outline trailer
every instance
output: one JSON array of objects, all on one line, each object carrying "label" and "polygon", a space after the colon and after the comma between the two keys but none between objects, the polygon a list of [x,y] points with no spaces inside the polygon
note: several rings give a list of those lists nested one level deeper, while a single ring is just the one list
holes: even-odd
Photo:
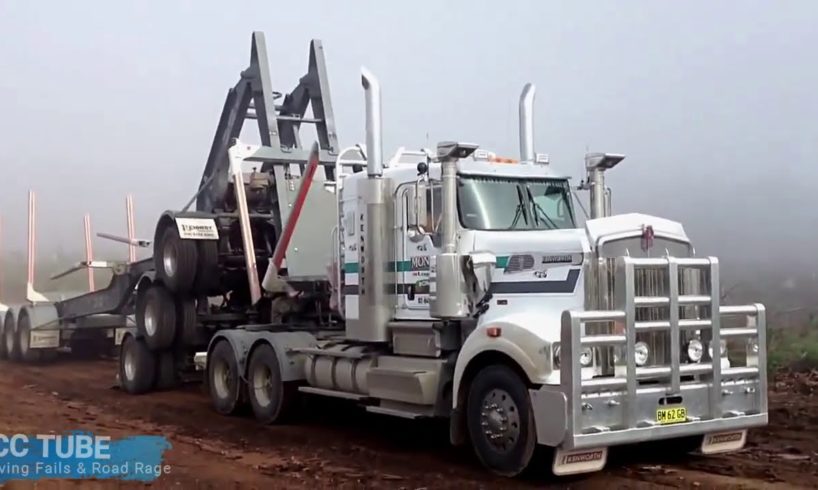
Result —
[{"label": "trailer", "polygon": [[[15,306],[0,305],[0,359],[33,363],[55,359],[59,350],[67,350],[72,356],[83,357],[105,355],[115,356],[126,331],[135,328],[133,313],[134,288],[137,280],[151,271],[153,262],[149,260],[136,261],[135,246],[148,246],[147,241],[134,239],[133,200],[129,194],[126,199],[128,238],[103,233],[99,236],[129,243],[129,261],[98,260],[94,258],[90,215],[86,214],[83,220],[86,258],[65,271],[54,275],[50,279],[58,279],[83,270],[87,271],[88,292],[64,291],[44,294],[35,289],[36,237],[36,194],[30,190],[28,204],[28,219],[26,303]],[[102,289],[96,289],[94,273],[98,268],[111,271],[110,283]]]},{"label": "trailer", "polygon": [[[442,141],[434,149],[400,150],[389,160],[383,158],[380,84],[372,72],[361,70],[366,109],[366,144],[339,147],[321,41],[311,41],[307,71],[290,93],[273,91],[263,33],[252,34],[250,63],[227,95],[196,195],[181,210],[162,213],[155,228],[152,260],[132,264],[122,298],[132,302],[137,328],[123,331],[118,374],[123,390],[136,395],[175,385],[182,373],[202,373],[215,411],[230,416],[248,404],[260,424],[283,423],[297,410],[302,395],[347,399],[369,412],[411,419],[447,418],[453,445],[469,444],[483,465],[499,475],[516,476],[532,465],[535,447],[550,453],[552,472],[563,476],[603,469],[609,448],[632,443],[668,440],[678,449],[714,453],[741,449],[749,429],[768,423],[764,306],[722,306],[719,297],[719,263],[715,257],[698,257],[681,223],[645,214],[614,215],[605,176],[625,155],[604,152],[584,155],[587,178],[576,187],[534,148],[534,85],[526,85],[520,98],[520,158],[505,158],[469,143]],[[242,132],[246,121],[256,121],[259,144],[248,144]],[[578,212],[581,192],[589,192],[590,214],[582,224]],[[318,140],[307,151],[301,129],[313,126]]]}]

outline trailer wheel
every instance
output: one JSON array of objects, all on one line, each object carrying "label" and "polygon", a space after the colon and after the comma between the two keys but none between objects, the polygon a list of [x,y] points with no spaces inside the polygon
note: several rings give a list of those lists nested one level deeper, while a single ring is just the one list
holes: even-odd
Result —
[{"label": "trailer wheel", "polygon": [[150,350],[143,339],[138,339],[132,335],[127,335],[121,344],[119,360],[119,376],[120,384],[127,393],[135,395],[146,393],[153,387],[156,376],[156,369],[157,361],[156,357]]},{"label": "trailer wheel", "polygon": [[177,373],[175,361],[175,354],[171,351],[167,351],[160,353],[157,357],[156,388],[158,390],[166,390],[174,388],[179,385],[179,379]]},{"label": "trailer wheel", "polygon": [[165,228],[158,243],[155,244],[154,257],[157,275],[170,290],[176,293],[182,293],[189,292],[192,288],[195,280],[198,260],[196,242],[192,240],[184,240],[179,237],[178,230],[174,224],[168,224]]},{"label": "trailer wheel", "polygon": [[30,348],[30,321],[28,315],[24,312],[20,314],[17,325],[16,338],[17,343],[21,360],[30,363],[35,363],[41,361],[42,351],[38,349],[34,349]]},{"label": "trailer wheel", "polygon": [[248,395],[256,419],[265,424],[271,424],[285,421],[292,415],[298,396],[297,386],[293,383],[282,381],[278,358],[273,348],[268,344],[262,344],[253,350],[250,359],[247,379],[248,383]]},{"label": "trailer wheel", "polygon": [[4,314],[0,319],[0,360],[4,360],[8,358],[8,348],[6,342],[5,333],[5,329],[6,315]]},{"label": "trailer wheel", "polygon": [[136,321],[138,330],[151,350],[157,351],[165,349],[172,345],[176,332],[176,306],[172,297],[165,287],[159,284],[154,284],[142,292],[138,298],[136,312]]},{"label": "trailer wheel", "polygon": [[12,361],[19,361],[19,351],[15,337],[16,323],[14,314],[12,310],[10,310],[6,313],[6,317],[4,323],[4,341],[7,358]]},{"label": "trailer wheel", "polygon": [[214,240],[198,240],[198,258],[197,271],[195,281],[195,290],[200,293],[207,294],[216,289],[219,284],[219,277],[220,273],[219,266],[219,242]]},{"label": "trailer wheel", "polygon": [[232,348],[227,341],[219,341],[208,356],[208,386],[213,407],[219,414],[228,415],[234,414],[239,405],[240,393],[240,375],[236,358]]},{"label": "trailer wheel", "polygon": [[531,461],[536,444],[536,435],[528,388],[516,372],[507,366],[498,364],[485,367],[476,376],[470,386],[467,401],[467,422],[471,443],[479,460],[493,472],[503,476],[516,476],[523,472]]}]

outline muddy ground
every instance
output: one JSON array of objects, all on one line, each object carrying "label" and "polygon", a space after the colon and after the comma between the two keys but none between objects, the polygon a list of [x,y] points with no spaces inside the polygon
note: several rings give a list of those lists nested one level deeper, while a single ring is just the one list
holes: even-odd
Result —
[{"label": "muddy ground", "polygon": [[[672,460],[635,446],[612,451],[606,471],[569,480],[553,480],[541,473],[510,481],[488,476],[469,451],[448,447],[445,427],[437,423],[418,423],[365,414],[354,407],[325,399],[310,400],[298,422],[285,426],[259,427],[250,416],[222,417],[210,410],[208,398],[197,384],[173,391],[131,397],[115,388],[115,360],[76,361],[66,359],[40,366],[0,363],[0,433],[47,433],[81,429],[115,438],[143,434],[165,435],[173,446],[165,455],[172,471],[152,483],[153,488],[394,488],[398,489],[471,488],[646,488],[669,487],[698,488],[818,488],[818,373],[778,375],[771,384],[770,426],[752,432],[747,448],[739,453],[714,457],[689,456]],[[110,481],[93,482],[37,481],[36,488],[128,488],[142,485]],[[5,488],[31,488],[31,482],[10,482]],[[539,462],[544,468],[551,464],[542,457]]]}]

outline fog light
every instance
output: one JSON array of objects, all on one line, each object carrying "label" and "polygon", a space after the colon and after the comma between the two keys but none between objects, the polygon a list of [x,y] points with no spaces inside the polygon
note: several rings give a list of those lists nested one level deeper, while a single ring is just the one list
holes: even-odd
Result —
[{"label": "fog light", "polygon": [[593,360],[593,352],[590,347],[586,347],[582,349],[580,356],[580,363],[582,367],[587,367],[591,365]]},{"label": "fog light", "polygon": [[[720,343],[720,350],[719,348],[720,356],[720,357],[724,357],[726,355],[727,351],[727,344],[725,340],[720,340],[719,345]],[[710,342],[708,346],[708,353],[711,359],[713,359],[714,353],[712,342]]]},{"label": "fog light", "polygon": [[693,362],[699,362],[702,358],[704,350],[703,346],[701,341],[697,339],[693,339],[688,342],[687,348],[687,355],[689,360]]},{"label": "fog light", "polygon": [[749,351],[753,354],[758,354],[759,350],[759,346],[757,341],[755,340],[750,340],[749,342],[748,340],[749,346]]},{"label": "fog light", "polygon": [[634,347],[635,362],[637,366],[644,366],[647,362],[649,355],[649,350],[648,345],[644,342],[637,342]]},{"label": "fog light", "polygon": [[553,350],[553,363],[555,368],[560,368],[560,346],[558,345],[554,345]]}]

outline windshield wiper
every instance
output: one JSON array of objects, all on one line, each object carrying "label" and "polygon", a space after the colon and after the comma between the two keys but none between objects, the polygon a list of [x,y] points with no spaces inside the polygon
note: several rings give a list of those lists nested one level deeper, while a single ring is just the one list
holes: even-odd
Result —
[{"label": "windshield wiper", "polygon": [[539,225],[539,215],[541,214],[543,218],[547,223],[548,229],[557,229],[558,227],[554,221],[549,217],[541,207],[534,199],[530,189],[527,185],[526,187],[527,195],[530,200],[532,205],[535,223],[537,225]]},{"label": "windshield wiper", "polygon": [[525,221],[527,226],[528,223],[527,218],[525,215],[525,207],[524,199],[518,186],[517,188],[518,202],[516,209],[514,218],[511,224],[508,229],[515,229],[521,216]]}]

